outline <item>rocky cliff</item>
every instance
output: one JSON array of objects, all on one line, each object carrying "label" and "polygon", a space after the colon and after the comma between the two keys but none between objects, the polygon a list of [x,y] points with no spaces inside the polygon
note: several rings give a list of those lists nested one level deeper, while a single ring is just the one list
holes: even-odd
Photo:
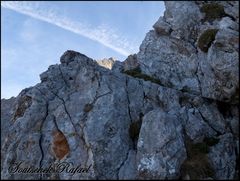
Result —
[{"label": "rocky cliff", "polygon": [[1,101],[1,123],[2,127],[1,150],[1,178],[6,179],[234,179],[238,178],[239,148],[239,77],[238,73],[239,69],[239,28],[239,5],[237,1],[219,2],[198,1],[194,2],[165,2],[166,10],[163,16],[153,25],[154,29],[149,31],[143,41],[137,54],[131,55],[123,62],[115,61],[111,59],[98,62],[80,53],[73,51],[67,51],[60,57],[60,64],[52,65],[40,75],[41,82],[34,86],[23,90],[16,98]]}]

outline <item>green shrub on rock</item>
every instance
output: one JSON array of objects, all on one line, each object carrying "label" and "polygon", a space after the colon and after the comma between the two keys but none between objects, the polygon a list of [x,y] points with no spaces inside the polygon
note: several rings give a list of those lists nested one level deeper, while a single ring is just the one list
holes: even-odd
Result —
[{"label": "green shrub on rock", "polygon": [[198,43],[198,47],[204,52],[208,52],[208,50],[212,43],[215,39],[215,37],[218,31],[218,29],[209,29],[207,30],[201,34],[201,36],[199,38]]},{"label": "green shrub on rock", "polygon": [[188,175],[189,176],[191,180],[201,180],[207,178],[213,178],[215,174],[214,170],[211,164],[207,155],[209,152],[209,147],[214,145],[218,143],[218,139],[212,138],[204,138],[203,142],[199,143],[193,143],[188,137],[185,141],[187,156],[188,156],[181,166],[181,175],[184,176]]},{"label": "green shrub on rock", "polygon": [[161,84],[160,80],[150,76],[146,74],[143,74],[141,71],[140,67],[137,67],[137,68],[129,70],[124,71],[123,73],[124,73],[133,77],[142,79],[146,81],[150,81],[157,84],[161,85]]},{"label": "green shrub on rock", "polygon": [[216,19],[222,18],[222,17],[226,16],[226,14],[224,10],[224,7],[220,4],[214,2],[209,4],[205,4],[201,7],[200,11],[206,14],[205,15],[203,22],[204,21],[212,21]]},{"label": "green shrub on rock", "polygon": [[219,139],[218,138],[208,137],[210,138],[206,137],[205,137],[203,141],[209,146],[213,146],[216,145],[219,141]]},{"label": "green shrub on rock", "polygon": [[181,167],[181,174],[182,176],[188,174],[191,180],[200,180],[208,178],[213,178],[215,174],[214,170],[209,162],[207,155],[200,153],[193,157],[185,160]]}]

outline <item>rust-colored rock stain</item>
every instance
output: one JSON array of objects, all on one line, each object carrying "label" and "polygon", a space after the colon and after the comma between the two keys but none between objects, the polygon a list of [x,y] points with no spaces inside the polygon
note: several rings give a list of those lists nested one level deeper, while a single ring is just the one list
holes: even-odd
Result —
[{"label": "rust-colored rock stain", "polygon": [[64,158],[64,156],[68,154],[70,150],[69,147],[69,145],[66,138],[62,132],[58,130],[54,130],[56,131],[53,131],[53,138],[52,149],[54,153],[56,158],[60,160]]}]

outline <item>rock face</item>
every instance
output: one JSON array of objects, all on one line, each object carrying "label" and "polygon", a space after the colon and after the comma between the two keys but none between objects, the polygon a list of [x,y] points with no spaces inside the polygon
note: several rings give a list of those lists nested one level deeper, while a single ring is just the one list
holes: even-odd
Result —
[{"label": "rock face", "polygon": [[177,119],[177,115],[173,113],[167,113],[159,109],[155,109],[145,115],[143,121],[141,131],[139,136],[137,156],[138,174],[140,178],[157,179],[172,179],[170,178],[177,179],[180,174],[180,167],[183,162],[186,158],[186,153],[180,120]]},{"label": "rock face", "polygon": [[172,88],[189,92],[209,98],[226,102],[239,101],[236,97],[239,93],[239,77],[238,73],[239,69],[239,28],[239,13],[235,8],[239,7],[238,2],[193,2],[189,1],[183,2],[167,2],[165,4],[166,10],[163,17],[160,17],[158,21],[153,25],[154,29],[148,32],[143,42],[137,55],[137,59],[143,72],[156,78],[160,79],[163,85]]},{"label": "rock face", "polygon": [[8,130],[10,126],[11,128],[12,122],[10,120],[14,113],[13,109],[14,107],[14,105],[16,98],[13,97],[9,99],[2,99],[1,102],[1,129],[2,127],[1,134],[1,143],[3,143],[6,135],[7,134],[7,130]]},{"label": "rock face", "polygon": [[[239,21],[238,8],[238,2],[190,2],[165,2],[166,8],[164,15],[153,25],[154,29],[149,32],[140,47],[140,51],[135,55],[130,55],[124,63],[108,60],[98,62],[80,53],[68,50],[60,58],[60,64],[52,65],[40,75],[41,82],[34,86],[23,90],[16,98],[1,101],[1,123],[2,127],[1,162],[1,179],[8,179],[234,179],[238,179],[239,139],[239,102],[237,98],[239,94],[238,57],[238,27]],[[210,35],[201,41],[202,34],[210,29]],[[209,15],[209,9],[219,9],[214,13]]]}]

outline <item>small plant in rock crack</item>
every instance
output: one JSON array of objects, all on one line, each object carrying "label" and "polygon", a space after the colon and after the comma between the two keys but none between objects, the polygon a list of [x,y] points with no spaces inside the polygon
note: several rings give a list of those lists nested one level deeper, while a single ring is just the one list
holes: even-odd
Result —
[{"label": "small plant in rock crack", "polygon": [[37,128],[36,132],[37,131],[39,134],[42,130],[41,127]]},{"label": "small plant in rock crack", "polygon": [[77,135],[77,133],[75,132],[70,133],[68,135],[69,137],[73,137]]},{"label": "small plant in rock crack", "polygon": [[83,110],[84,112],[88,112],[92,110],[93,106],[93,105],[88,103],[88,104],[85,105]]}]

